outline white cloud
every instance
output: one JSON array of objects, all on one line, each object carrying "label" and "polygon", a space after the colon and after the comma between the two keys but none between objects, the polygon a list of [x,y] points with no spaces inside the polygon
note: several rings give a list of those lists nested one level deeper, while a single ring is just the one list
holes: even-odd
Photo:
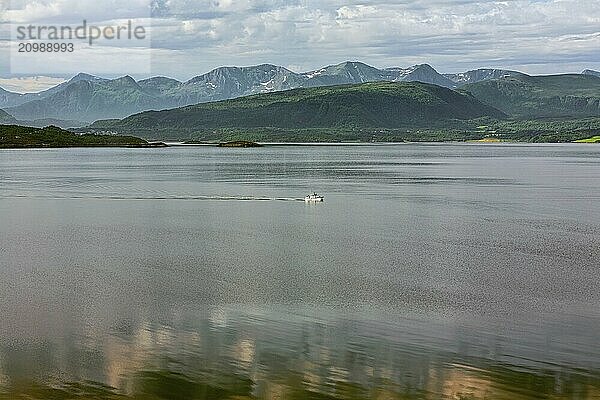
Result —
[{"label": "white cloud", "polygon": [[[600,8],[597,0],[407,0],[401,1],[361,0],[153,0],[153,8],[156,12],[151,27],[154,50],[152,56],[153,73],[185,79],[222,65],[248,65],[268,62],[307,70],[346,60],[360,60],[378,66],[400,66],[428,62],[443,72],[451,72],[486,66],[515,68],[534,73],[575,72],[584,68],[600,68]],[[149,1],[45,0],[23,0],[30,6],[29,11],[17,15],[24,19],[33,19],[50,14],[56,18],[88,12],[113,20],[142,12]],[[102,75],[112,67],[98,57],[83,63],[79,69]]]},{"label": "white cloud", "polygon": [[101,21],[115,19],[124,19],[149,17],[151,10],[150,6],[151,0],[26,0],[11,0],[9,9],[5,11],[4,18],[13,23],[25,24],[32,23],[77,23],[85,19],[89,21]]},{"label": "white cloud", "polygon": [[64,82],[66,79],[52,77],[40,76],[35,77],[7,78],[0,78],[0,87],[13,92],[20,93],[29,93],[38,92],[57,85]]},{"label": "white cloud", "polygon": [[374,6],[357,5],[353,6],[344,6],[337,9],[337,19],[348,19],[367,18],[378,15],[377,9],[378,8]]}]

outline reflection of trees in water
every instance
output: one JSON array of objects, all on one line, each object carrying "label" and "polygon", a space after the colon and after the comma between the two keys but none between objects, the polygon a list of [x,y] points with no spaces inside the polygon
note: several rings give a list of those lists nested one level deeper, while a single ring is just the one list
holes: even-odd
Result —
[{"label": "reflection of trees in water", "polygon": [[[31,363],[43,359],[44,374],[23,377],[23,371],[15,367],[19,362],[10,358],[23,356],[23,352],[2,351],[0,358],[0,381],[5,389],[0,398],[61,399],[239,399],[250,398],[273,399],[436,399],[489,398],[500,399],[557,398],[590,399],[600,397],[600,375],[594,371],[576,371],[558,367],[553,370],[541,368],[529,369],[499,364],[489,360],[424,349],[412,344],[369,335],[350,321],[326,323],[291,317],[276,323],[258,315],[230,313],[220,310],[210,317],[197,321],[184,321],[174,326],[141,323],[123,332],[81,340],[66,340],[49,348],[40,347],[24,359]],[[102,382],[110,387],[88,383],[89,379]]]}]

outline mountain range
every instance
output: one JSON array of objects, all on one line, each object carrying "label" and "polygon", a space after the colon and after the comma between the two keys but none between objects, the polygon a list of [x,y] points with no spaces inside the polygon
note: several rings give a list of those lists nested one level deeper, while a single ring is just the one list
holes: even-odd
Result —
[{"label": "mountain range", "polygon": [[59,126],[82,126],[99,119],[123,118],[136,113],[149,110],[160,110],[207,102],[223,100],[256,94],[303,88],[384,81],[399,82],[419,81],[449,88],[456,88],[468,84],[499,77],[519,74],[518,72],[494,69],[481,69],[458,74],[441,74],[427,64],[416,65],[408,68],[392,68],[380,69],[358,62],[346,62],[303,73],[295,73],[283,67],[267,64],[248,67],[221,67],[184,82],[165,77],[154,77],[137,81],[128,76],[115,79],[106,79],[82,73],[59,85],[38,93],[19,94],[0,89],[0,107],[19,120],[28,122],[33,125],[42,125],[50,121]]},{"label": "mountain range", "polygon": [[587,69],[582,72],[583,75],[590,75],[600,77],[600,71],[590,70],[591,69]]},{"label": "mountain range", "polygon": [[[133,135],[153,140],[215,141],[244,140],[271,142],[408,141],[503,140],[534,142],[567,142],[595,137],[600,134],[600,117],[536,118],[515,118],[480,100],[466,89],[484,83],[518,79],[514,77],[503,77],[498,79],[467,85],[464,90],[456,90],[419,82],[377,82],[298,89],[254,95],[160,111],[146,111],[123,119],[101,120],[77,131],[83,133]],[[543,84],[545,79],[562,83],[562,79],[550,75],[537,84],[545,90],[539,98],[516,96],[512,105],[533,103],[542,106],[542,113],[547,105],[543,97],[552,92]],[[490,85],[492,97],[498,85]],[[583,77],[590,79],[600,81],[597,77]]]},{"label": "mountain range", "polygon": [[589,74],[571,74],[540,76],[532,76],[521,74],[516,74],[495,79],[487,80],[463,86],[461,90],[468,92],[485,104],[489,105],[515,118],[565,118],[600,117],[600,77]]},{"label": "mountain range", "polygon": [[96,121],[91,128],[113,132],[134,132],[145,137],[158,135],[162,138],[177,138],[226,129],[342,129],[355,130],[365,128],[394,129],[441,125],[449,121],[483,118],[505,118],[505,114],[480,102],[467,92],[459,92],[436,85],[417,82],[376,82],[359,84],[296,89],[274,93],[262,94],[162,111],[149,111],[131,116],[122,120]]},{"label": "mountain range", "polygon": [[345,62],[304,73],[295,73],[283,67],[267,64],[248,67],[222,67],[184,82],[165,77],[154,77],[137,81],[127,76],[111,80],[81,73],[61,84],[39,93],[19,94],[0,89],[0,109],[7,111],[0,113],[0,123],[17,123],[33,126],[81,127],[98,120],[121,119],[149,110],[167,110],[199,104],[297,89],[359,84],[371,82],[421,82],[471,95],[481,103],[511,118],[572,117],[600,117],[600,72],[586,70],[579,74],[532,76],[515,71],[499,69],[479,69],[456,74],[441,74],[425,63],[408,68],[392,68],[380,69],[358,62]]}]

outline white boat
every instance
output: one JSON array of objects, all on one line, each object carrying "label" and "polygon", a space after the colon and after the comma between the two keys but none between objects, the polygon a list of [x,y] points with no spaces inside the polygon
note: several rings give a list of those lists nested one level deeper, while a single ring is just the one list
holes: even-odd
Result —
[{"label": "white boat", "polygon": [[324,201],[324,197],[320,195],[319,196],[316,192],[308,195],[304,198],[305,202],[322,202]]}]

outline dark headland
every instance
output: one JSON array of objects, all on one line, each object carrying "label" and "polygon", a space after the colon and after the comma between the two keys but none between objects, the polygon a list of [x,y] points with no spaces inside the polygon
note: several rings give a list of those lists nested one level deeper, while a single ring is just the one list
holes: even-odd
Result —
[{"label": "dark headland", "polygon": [[54,148],[77,147],[131,147],[138,148],[161,147],[168,146],[162,142],[152,143],[143,139],[132,136],[124,136],[100,134],[78,134],[53,126],[49,126],[44,128],[40,128],[12,125],[0,125],[0,148]]}]

